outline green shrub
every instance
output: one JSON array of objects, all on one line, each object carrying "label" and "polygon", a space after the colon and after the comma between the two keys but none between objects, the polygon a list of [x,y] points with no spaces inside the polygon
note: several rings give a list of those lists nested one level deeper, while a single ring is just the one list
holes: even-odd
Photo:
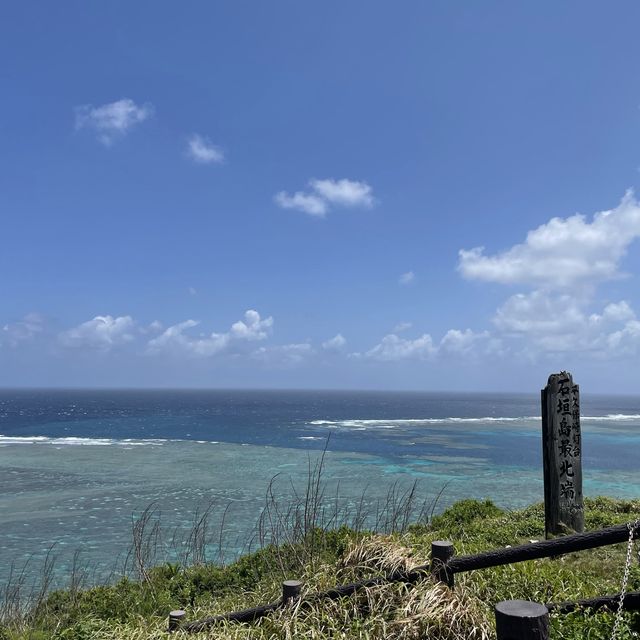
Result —
[{"label": "green shrub", "polygon": [[475,520],[498,517],[505,513],[489,500],[482,501],[467,499],[455,503],[440,515],[434,517],[431,522],[430,528],[439,530],[450,531],[453,536],[464,532],[464,528]]}]

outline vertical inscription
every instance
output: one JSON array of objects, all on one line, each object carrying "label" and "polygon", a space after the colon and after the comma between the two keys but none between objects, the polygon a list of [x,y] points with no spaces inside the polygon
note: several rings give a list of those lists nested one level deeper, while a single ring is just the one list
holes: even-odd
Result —
[{"label": "vertical inscription", "polygon": [[573,381],[571,374],[567,372],[550,375],[547,386],[541,391],[542,409],[542,430],[545,506],[545,531],[547,537],[573,532],[582,532],[584,528],[584,518],[582,488],[580,409],[579,388]]}]

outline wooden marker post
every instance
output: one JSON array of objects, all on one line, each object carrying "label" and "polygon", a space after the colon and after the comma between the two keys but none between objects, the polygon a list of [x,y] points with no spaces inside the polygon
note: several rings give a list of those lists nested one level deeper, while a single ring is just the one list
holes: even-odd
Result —
[{"label": "wooden marker post", "polygon": [[547,538],[560,534],[584,531],[584,518],[581,457],[582,451],[580,420],[579,386],[574,383],[571,375],[568,371],[550,375],[547,386],[541,391],[545,518],[545,534]]}]

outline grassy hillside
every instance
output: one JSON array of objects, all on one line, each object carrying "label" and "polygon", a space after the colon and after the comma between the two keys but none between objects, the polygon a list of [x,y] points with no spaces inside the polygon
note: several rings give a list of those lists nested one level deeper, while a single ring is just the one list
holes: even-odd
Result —
[{"label": "grassy hillside", "polygon": [[[139,581],[123,578],[115,584],[84,590],[75,588],[51,593],[24,616],[5,606],[1,640],[49,639],[72,640],[124,638],[141,639],[166,638],[167,613],[170,609],[185,608],[188,621],[278,600],[283,578],[303,579],[305,594],[343,583],[386,573],[398,567],[410,567],[427,562],[432,539],[452,540],[459,555],[537,540],[544,536],[544,512],[541,504],[511,513],[498,509],[492,502],[461,501],[427,523],[409,526],[392,535],[379,535],[343,528],[331,531],[313,528],[298,542],[267,547],[225,567],[203,564],[185,567],[173,563],[142,570]],[[311,606],[283,608],[251,625],[221,623],[206,633],[188,636],[195,638],[315,638],[327,638],[454,639],[492,638],[493,632],[493,605],[501,600],[519,598],[543,602],[559,602],[619,592],[627,545],[616,545],[553,559],[544,559],[458,575],[454,592],[428,579],[413,587],[399,584],[380,586],[338,601],[314,602]],[[612,613],[589,614],[552,615],[552,639],[610,638],[613,619]],[[586,501],[586,529],[595,529],[640,518],[640,502],[598,498]],[[626,614],[623,638],[640,637],[640,614]],[[639,558],[635,554],[629,590],[640,590]]]}]

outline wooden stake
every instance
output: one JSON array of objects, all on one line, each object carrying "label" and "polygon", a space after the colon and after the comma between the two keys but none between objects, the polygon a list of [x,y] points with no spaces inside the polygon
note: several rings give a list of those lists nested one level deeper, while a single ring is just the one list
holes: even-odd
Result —
[{"label": "wooden stake", "polygon": [[169,613],[168,631],[171,632],[178,630],[185,616],[185,610],[174,610]]},{"label": "wooden stake", "polygon": [[300,596],[302,586],[303,582],[296,580],[287,580],[282,583],[282,600],[283,604],[288,603],[299,598]]},{"label": "wooden stake", "polygon": [[447,562],[454,556],[455,552],[453,543],[449,541],[442,541],[438,540],[432,542],[431,549],[431,572],[438,581],[446,583],[449,587],[453,588],[454,584],[454,573],[447,568]]},{"label": "wooden stake", "polygon": [[511,600],[498,603],[495,607],[496,630],[497,640],[549,640],[549,614],[546,606],[538,603],[520,600]]},{"label": "wooden stake", "polygon": [[567,372],[550,375],[547,386],[541,391],[543,460],[545,508],[545,534],[547,538],[562,534],[584,531],[584,514],[582,484],[582,442],[581,438],[579,386],[573,382],[571,374]]}]

